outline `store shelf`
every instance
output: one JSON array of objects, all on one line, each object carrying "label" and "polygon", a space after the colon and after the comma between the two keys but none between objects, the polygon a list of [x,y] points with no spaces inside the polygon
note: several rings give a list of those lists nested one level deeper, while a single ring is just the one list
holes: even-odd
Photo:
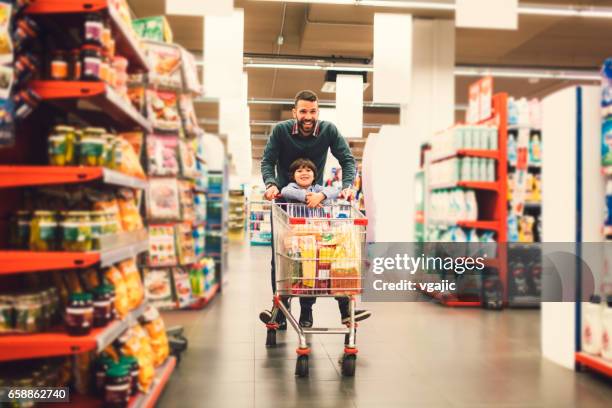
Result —
[{"label": "store shelf", "polygon": [[152,388],[147,394],[141,393],[138,394],[129,401],[128,408],[154,408],[176,366],[176,361],[175,357],[171,356],[161,366],[156,369],[156,373]]},{"label": "store shelf", "polygon": [[148,60],[144,52],[144,48],[136,36],[136,34],[127,23],[122,20],[118,12],[114,7],[110,5],[110,0],[31,0],[31,4],[27,8],[25,12],[30,15],[53,14],[82,14],[83,16],[87,13],[106,10],[113,29],[113,36],[115,40],[117,54],[129,59],[129,64],[128,69],[130,73],[137,72],[149,71]]},{"label": "store shelf", "polygon": [[495,221],[458,221],[457,224],[458,226],[466,228],[471,228],[485,230],[498,231],[501,226],[499,222]]},{"label": "store shelf", "polygon": [[595,356],[582,352],[577,352],[575,355],[576,362],[605,375],[612,378],[612,361],[604,360],[603,358]]},{"label": "store shelf", "polygon": [[192,309],[198,310],[203,308],[215,297],[219,290],[219,284],[215,283],[208,292],[205,297],[199,299],[189,306]]},{"label": "store shelf", "polygon": [[138,318],[143,314],[146,305],[144,304],[134,310],[123,320],[116,320],[103,328],[93,329],[88,336],[69,336],[62,327],[50,332],[31,334],[4,335],[0,337],[0,362],[6,361],[78,354],[94,350],[99,353],[110,344],[128,328],[137,322]]},{"label": "store shelf", "polygon": [[147,189],[147,181],[142,179],[129,176],[116,171],[100,167],[66,166],[22,166],[2,165],[0,168],[0,188],[51,185],[59,185],[71,183],[80,183],[98,180],[106,184],[139,189]]},{"label": "store shelf", "polygon": [[460,187],[476,190],[498,191],[499,187],[499,182],[491,182],[469,181],[458,181],[458,182],[442,184],[432,185],[428,188],[431,190],[437,190],[450,189]]},{"label": "store shelf", "polygon": [[[82,115],[88,111],[102,112],[114,120],[114,126],[126,130],[131,130],[137,126],[149,132],[153,131],[151,123],[133,107],[131,103],[123,98],[111,87],[102,82],[67,81],[38,80],[30,82],[30,87],[43,100],[55,103],[75,113]],[[76,102],[66,107],[63,102]]]},{"label": "store shelf", "polygon": [[128,259],[148,250],[148,238],[147,231],[143,230],[103,237],[101,242],[102,250],[89,252],[47,252],[0,250],[0,275],[5,274],[27,273],[34,272],[65,269],[86,268],[99,263],[101,267],[106,267],[118,262]]},{"label": "store shelf", "polygon": [[455,152],[453,152],[431,160],[430,163],[435,163],[458,157],[473,157],[480,158],[499,159],[499,150],[466,149],[460,149]]}]

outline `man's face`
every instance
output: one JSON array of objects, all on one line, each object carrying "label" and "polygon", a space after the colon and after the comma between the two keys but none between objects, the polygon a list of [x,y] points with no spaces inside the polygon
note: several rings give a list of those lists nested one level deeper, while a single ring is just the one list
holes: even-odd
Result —
[{"label": "man's face", "polygon": [[293,117],[297,120],[299,129],[302,135],[306,136],[311,135],[314,131],[315,126],[318,119],[319,110],[318,107],[318,102],[314,102],[302,100],[299,100],[295,108],[293,108]]}]

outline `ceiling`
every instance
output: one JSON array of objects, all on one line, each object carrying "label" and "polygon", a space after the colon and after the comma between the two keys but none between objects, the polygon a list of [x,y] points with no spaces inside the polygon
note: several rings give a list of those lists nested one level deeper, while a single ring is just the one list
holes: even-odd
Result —
[{"label": "ceiling", "polygon": [[[416,18],[454,18],[451,12],[356,6],[271,2],[248,0],[234,0],[235,7],[244,8],[245,24],[244,53],[249,54],[314,56],[327,58],[336,57],[360,58],[366,61],[372,58],[374,12],[412,13]],[[519,29],[515,31],[495,30],[456,29],[456,65],[546,67],[596,70],[605,58],[612,55],[612,44],[608,33],[612,32],[612,19],[576,18],[521,15],[519,19]],[[247,68],[249,79],[248,98],[273,98],[292,99],[297,91],[304,89],[320,90],[324,80],[324,71]],[[504,91],[515,97],[542,97],[575,81],[495,78],[494,90]],[[196,54],[201,54],[203,46],[203,18],[168,16],[175,41]],[[290,117],[290,105],[250,105],[251,120],[272,122]],[[398,110],[364,108],[364,124],[398,124]],[[165,0],[128,0],[137,17],[164,14]],[[218,116],[218,106],[211,102],[197,104],[199,118],[209,120],[204,129],[213,132],[217,131],[214,121]],[[612,0],[533,0],[533,3],[546,4],[612,7]],[[270,125],[252,125],[254,158],[260,157],[265,139],[260,136],[270,131]],[[456,77],[455,92],[457,105],[466,104],[468,86],[476,78]],[[372,86],[364,92],[364,101],[372,101]],[[320,93],[320,99],[333,100],[335,95]],[[282,33],[284,41],[281,46],[277,45],[277,37]],[[376,128],[364,128],[364,137]],[[456,118],[461,118],[465,113],[459,110]]]}]

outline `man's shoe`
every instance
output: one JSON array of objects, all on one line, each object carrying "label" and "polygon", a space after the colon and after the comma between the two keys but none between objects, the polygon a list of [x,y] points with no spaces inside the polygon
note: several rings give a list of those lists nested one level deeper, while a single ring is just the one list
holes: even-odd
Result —
[{"label": "man's shoe", "polygon": [[[362,321],[368,318],[372,315],[372,312],[368,310],[355,310],[355,321],[357,322]],[[346,324],[350,322],[350,316],[348,316],[342,318],[342,324]]]},{"label": "man's shoe", "polygon": [[312,309],[302,309],[300,313],[300,317],[299,322],[300,326],[306,328],[311,328],[313,325],[313,320]]}]

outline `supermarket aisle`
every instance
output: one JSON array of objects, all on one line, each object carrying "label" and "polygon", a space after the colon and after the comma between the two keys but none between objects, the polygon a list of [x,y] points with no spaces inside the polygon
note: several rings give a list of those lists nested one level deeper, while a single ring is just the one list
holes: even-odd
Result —
[{"label": "supermarket aisle", "polygon": [[[167,323],[185,323],[190,344],[188,352],[172,378],[160,402],[159,407],[211,406],[216,407],[388,407],[609,407],[612,400],[612,388],[597,377],[586,374],[579,375],[542,360],[539,354],[539,312],[515,310],[499,313],[474,310],[453,310],[429,304],[380,303],[367,305],[376,315],[362,325],[357,339],[360,349],[355,379],[342,379],[336,359],[342,354],[342,336],[315,337],[310,361],[310,379],[294,378],[296,339],[291,331],[279,336],[277,349],[265,349],[265,330],[257,319],[258,311],[269,304],[269,247],[231,246],[229,281],[222,294],[203,312],[174,312],[166,315]],[[327,300],[315,305],[315,324],[337,324],[338,314],[335,302]]]}]

